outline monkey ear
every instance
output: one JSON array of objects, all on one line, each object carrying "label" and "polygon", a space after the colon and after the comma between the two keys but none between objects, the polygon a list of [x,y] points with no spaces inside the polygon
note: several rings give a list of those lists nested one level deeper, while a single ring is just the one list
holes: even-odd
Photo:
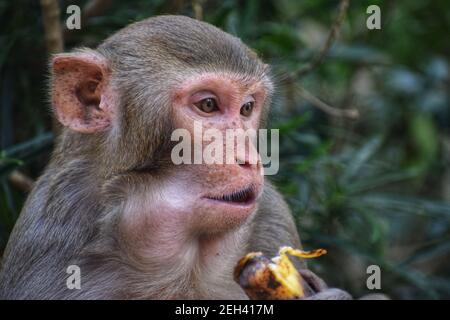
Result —
[{"label": "monkey ear", "polygon": [[106,58],[94,51],[86,50],[75,53],[56,55],[53,59],[51,67],[52,69],[52,106],[57,118],[63,125],[68,127],[75,131],[86,133],[92,133],[104,130],[110,126],[113,120],[117,102],[109,83],[111,73]]}]

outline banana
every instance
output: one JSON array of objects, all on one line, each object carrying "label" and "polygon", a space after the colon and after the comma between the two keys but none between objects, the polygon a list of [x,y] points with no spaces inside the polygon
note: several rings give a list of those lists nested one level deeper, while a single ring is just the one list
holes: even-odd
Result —
[{"label": "banana", "polygon": [[312,290],[309,286],[303,279],[295,267],[289,259],[288,255],[304,258],[315,258],[327,253],[325,249],[320,249],[309,251],[299,250],[286,246],[279,248],[278,255],[270,259],[266,257],[260,252],[252,252],[240,259],[235,268],[234,273],[234,279],[243,289],[251,300],[278,300],[301,299],[312,294]]}]

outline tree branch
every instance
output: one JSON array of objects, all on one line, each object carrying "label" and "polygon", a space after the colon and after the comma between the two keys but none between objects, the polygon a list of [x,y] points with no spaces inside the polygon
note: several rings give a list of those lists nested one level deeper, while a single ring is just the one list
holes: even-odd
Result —
[{"label": "tree branch", "polygon": [[34,185],[34,180],[17,170],[13,170],[10,174],[8,178],[12,185],[17,188],[25,192],[30,192],[32,189]]},{"label": "tree branch", "polygon": [[203,20],[203,14],[202,1],[198,0],[193,0],[192,3],[192,5],[194,13],[195,19],[200,20],[200,21]]},{"label": "tree branch", "polygon": [[58,2],[57,0],[40,0],[42,12],[44,26],[45,36],[45,40],[47,48],[49,54],[59,53],[63,51],[63,44],[62,31],[60,21],[60,12]]},{"label": "tree branch", "polygon": [[345,18],[349,4],[349,0],[341,0],[339,5],[337,18],[335,20],[328,35],[327,39],[324,45],[321,49],[316,55],[310,62],[299,69],[293,72],[289,77],[296,78],[302,76],[310,72],[316,68],[321,64],[328,53],[331,47],[335,40],[338,36],[343,22]]},{"label": "tree branch", "polygon": [[322,101],[304,88],[301,86],[299,84],[297,89],[299,94],[306,100],[312,104],[312,105],[326,113],[332,116],[338,117],[342,117],[354,120],[359,117],[359,111],[355,109],[340,109],[333,107]]}]

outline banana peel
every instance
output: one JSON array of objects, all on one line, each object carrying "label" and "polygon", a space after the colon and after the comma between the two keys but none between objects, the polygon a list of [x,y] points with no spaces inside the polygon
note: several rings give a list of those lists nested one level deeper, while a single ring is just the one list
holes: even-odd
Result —
[{"label": "banana peel", "polygon": [[307,283],[302,277],[288,257],[288,255],[304,258],[315,258],[327,253],[325,249],[320,249],[309,251],[298,250],[291,247],[286,246],[280,248],[277,256],[271,259],[267,258],[260,252],[252,252],[240,259],[235,268],[234,273],[234,279],[243,289],[250,299],[255,300],[282,300],[301,299],[313,294],[312,290]]}]

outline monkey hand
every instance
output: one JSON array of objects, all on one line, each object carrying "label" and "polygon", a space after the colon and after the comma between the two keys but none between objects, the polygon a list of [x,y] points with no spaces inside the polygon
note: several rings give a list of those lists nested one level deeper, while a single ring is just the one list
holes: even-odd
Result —
[{"label": "monkey hand", "polygon": [[[347,292],[343,290],[336,288],[329,288],[323,280],[311,271],[307,269],[298,270],[301,275],[303,279],[309,286],[313,292],[313,294],[304,298],[306,300],[353,300],[352,296]],[[368,294],[361,297],[357,300],[391,300],[387,295],[380,293],[376,293],[374,294]]]},{"label": "monkey hand", "polygon": [[309,295],[304,298],[306,300],[351,300],[353,299],[351,295],[345,291],[337,288],[329,288],[323,280],[311,271],[307,269],[300,269],[299,272],[304,282],[308,284],[311,289],[312,294]]}]

